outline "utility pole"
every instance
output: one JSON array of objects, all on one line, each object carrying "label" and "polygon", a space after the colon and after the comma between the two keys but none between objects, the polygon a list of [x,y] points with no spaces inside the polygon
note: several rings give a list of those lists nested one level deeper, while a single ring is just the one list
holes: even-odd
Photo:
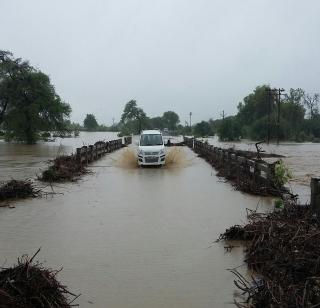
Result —
[{"label": "utility pole", "polygon": [[223,110],[221,115],[223,120],[225,119],[225,114],[224,110]]},{"label": "utility pole", "polygon": [[270,126],[271,110],[271,105],[272,91],[274,91],[270,88],[268,88],[266,89],[267,93],[267,143],[269,146],[270,138]]},{"label": "utility pole", "polygon": [[189,118],[190,132],[191,130],[191,122],[192,112],[190,112],[189,115],[190,118]]},{"label": "utility pole", "polygon": [[112,124],[113,122],[112,126],[114,126],[115,120],[114,116],[112,119]]},{"label": "utility pole", "polygon": [[273,89],[276,90],[277,96],[277,112],[278,110],[277,115],[277,145],[279,145],[280,133],[280,118],[281,104],[280,106],[281,102],[281,92],[286,91],[282,88],[280,89]]},{"label": "utility pole", "polygon": [[277,120],[276,124],[277,132],[277,145],[279,144],[280,134],[280,122],[281,102],[281,92],[286,91],[282,88],[276,89],[266,88],[267,94],[267,143],[268,145],[270,141],[271,119],[271,106],[273,101],[275,100],[277,104]]}]

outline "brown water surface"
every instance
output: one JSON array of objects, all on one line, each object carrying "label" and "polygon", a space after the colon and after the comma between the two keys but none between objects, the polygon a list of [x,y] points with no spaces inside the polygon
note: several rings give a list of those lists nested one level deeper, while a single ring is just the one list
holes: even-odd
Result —
[{"label": "brown water surface", "polygon": [[[212,243],[227,227],[244,221],[246,208],[255,209],[258,202],[260,210],[271,210],[271,200],[247,195],[233,190],[230,184],[223,182],[215,176],[215,172],[206,162],[199,158],[188,148],[168,148],[168,166],[164,168],[137,168],[135,164],[135,145],[105,156],[90,167],[94,174],[85,175],[79,182],[54,185],[55,192],[63,193],[52,197],[14,202],[15,208],[0,208],[0,262],[9,266],[22,254],[32,254],[41,246],[40,260],[45,260],[48,266],[56,268],[64,266],[60,278],[72,291],[83,294],[79,299],[80,307],[137,308],[196,308],[231,307],[234,294],[233,275],[225,269],[243,264],[243,252],[241,247],[234,248],[231,253],[224,253],[224,243]],[[8,179],[14,175],[22,178],[32,175],[59,151],[71,152],[81,143],[77,140],[66,139],[60,144],[45,143],[30,147],[0,143],[1,179]],[[93,143],[103,136],[93,134],[80,137]],[[113,139],[113,135],[103,134],[106,140]],[[126,159],[132,160],[126,167]]]}]

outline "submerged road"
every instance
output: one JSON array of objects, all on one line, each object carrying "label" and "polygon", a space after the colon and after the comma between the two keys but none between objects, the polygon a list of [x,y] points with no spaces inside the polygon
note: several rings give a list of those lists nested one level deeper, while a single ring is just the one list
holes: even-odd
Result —
[{"label": "submerged road", "polygon": [[244,220],[246,208],[255,209],[260,199],[260,209],[271,209],[270,201],[247,195],[233,190],[230,184],[219,181],[211,167],[187,148],[182,148],[185,163],[176,165],[172,164],[170,168],[144,169],[122,166],[118,162],[123,160],[124,149],[106,156],[92,165],[93,174],[86,175],[78,183],[58,184],[54,190],[61,193],[48,198],[32,199],[16,202],[14,209],[0,208],[0,260],[6,266],[12,265],[16,258],[26,253],[32,255],[41,245],[42,249],[38,257],[40,261],[45,260],[45,265],[54,268],[64,267],[58,277],[74,292],[83,294],[77,301],[81,307],[136,308],[196,308],[231,307],[234,294],[233,275],[225,269],[237,266],[243,263],[242,247],[234,248],[231,253],[225,253],[222,243],[211,243],[228,227]]}]

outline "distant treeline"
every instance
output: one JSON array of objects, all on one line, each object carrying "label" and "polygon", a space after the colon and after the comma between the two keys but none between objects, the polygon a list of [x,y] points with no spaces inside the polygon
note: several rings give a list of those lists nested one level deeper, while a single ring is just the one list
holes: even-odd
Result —
[{"label": "distant treeline", "polygon": [[283,92],[280,99],[274,94],[278,92],[272,89],[267,85],[257,86],[254,91],[245,97],[238,105],[238,113],[234,116],[229,116],[221,120],[214,121],[217,132],[221,140],[231,141],[246,138],[256,140],[266,140],[269,134],[271,140],[275,140],[279,137],[280,140],[296,141],[300,142],[305,141],[319,141],[320,135],[319,94],[310,95],[300,88],[296,89],[290,89],[287,93]]},{"label": "distant treeline", "polygon": [[141,130],[146,129],[158,129],[162,130],[166,129],[172,133],[182,133],[185,128],[180,125],[180,120],[178,115],[173,111],[168,111],[164,112],[162,116],[154,117],[148,117],[142,108],[138,107],[136,100],[130,100],[125,106],[122,114],[121,119],[118,123],[115,123],[111,126],[102,125],[97,122],[95,115],[91,114],[87,114],[84,120],[82,125],[75,123],[70,124],[71,129],[74,129],[88,131],[111,131],[118,132],[122,135],[139,134]]},{"label": "distant treeline", "polygon": [[294,89],[291,88],[288,92],[281,92],[280,100],[276,90],[267,85],[263,85],[255,88],[253,92],[247,95],[238,105],[238,111],[236,115],[230,116],[215,120],[203,121],[195,124],[192,128],[192,134],[200,137],[218,135],[220,140],[225,141],[237,141],[241,139],[262,140],[266,141],[269,135],[270,140],[282,140],[302,142],[307,141],[320,142],[320,124],[319,101],[319,94],[307,94],[302,88]]},{"label": "distant treeline", "polygon": [[200,137],[218,135],[221,141],[235,141],[245,138],[255,140],[267,140],[268,136],[272,140],[276,139],[301,142],[304,141],[320,141],[320,133],[319,94],[310,95],[300,88],[296,89],[291,89],[287,92],[281,92],[280,101],[278,96],[274,95],[278,92],[267,85],[263,85],[255,88],[253,92],[247,95],[238,105],[238,112],[236,115],[214,120],[203,121],[196,123],[190,127],[187,122],[182,126],[178,114],[173,111],[165,111],[162,116],[152,117],[148,117],[142,108],[138,107],[136,100],[130,100],[125,106],[120,121],[109,126],[99,124],[93,114],[87,114],[82,125],[68,122],[68,130],[77,131],[109,131],[120,132],[121,135],[137,134],[144,129],[155,129],[168,130],[171,134],[184,135],[193,135]]},{"label": "distant treeline", "polygon": [[116,128],[124,134],[137,133],[142,129],[148,129],[157,128],[162,129],[166,128],[179,134],[190,134],[200,137],[218,135],[221,141],[233,141],[245,138],[255,140],[276,140],[274,139],[303,142],[304,141],[320,141],[320,124],[319,101],[319,94],[309,94],[300,88],[282,92],[279,97],[278,91],[267,85],[263,85],[255,88],[253,92],[244,97],[243,101],[238,104],[238,112],[235,116],[230,116],[220,119],[199,122],[192,126],[180,124],[179,117],[175,112],[171,111],[165,112],[162,117],[149,118],[141,108],[137,107],[136,101],[130,101],[126,105],[120,122]]},{"label": "distant treeline", "polygon": [[34,143],[39,139],[47,139],[57,136],[66,137],[78,135],[80,130],[89,131],[111,131],[118,132],[122,135],[137,134],[143,129],[157,129],[166,130],[172,134],[203,136],[211,136],[217,134],[221,140],[231,141],[243,138],[258,140],[274,139],[300,141],[320,141],[320,127],[319,94],[308,94],[302,89],[291,89],[287,92],[283,92],[279,99],[274,89],[267,85],[258,86],[254,91],[246,96],[238,105],[238,111],[236,115],[214,120],[204,121],[195,124],[191,127],[186,121],[183,126],[177,113],[173,111],[166,111],[160,116],[149,118],[142,108],[138,106],[134,99],[125,104],[120,121],[110,126],[99,124],[93,114],[87,114],[82,124],[72,123],[69,119],[71,112],[71,107],[60,98],[47,75],[30,65],[28,61],[13,57],[11,52],[0,50],[0,137],[8,141],[21,141],[30,144]]}]

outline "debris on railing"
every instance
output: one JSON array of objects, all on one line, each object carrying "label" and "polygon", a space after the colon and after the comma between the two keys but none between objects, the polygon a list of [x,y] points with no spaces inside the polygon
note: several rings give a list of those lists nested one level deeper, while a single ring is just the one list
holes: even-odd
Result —
[{"label": "debris on railing", "polygon": [[46,269],[41,263],[32,261],[40,250],[31,258],[24,256],[18,260],[18,263],[14,266],[10,268],[0,268],[0,308],[69,308],[75,306],[73,303],[80,295],[76,295],[72,293],[55,278],[59,272],[59,270]]},{"label": "debris on railing", "polygon": [[38,178],[42,181],[46,182],[69,181],[74,181],[79,178],[83,174],[88,173],[88,171],[83,164],[80,164],[77,160],[75,156],[71,155],[72,156],[60,156],[52,161],[52,165],[49,166],[47,170],[43,171],[41,176]]},{"label": "debris on railing", "polygon": [[[287,189],[276,180],[275,169],[277,162],[273,163],[269,163],[263,160],[259,156],[259,159],[256,158],[257,153],[248,151],[244,151],[232,149],[223,149],[195,139],[185,137],[184,140],[186,144],[196,152],[199,156],[203,158],[209,163],[218,171],[217,175],[225,178],[233,184],[235,188],[244,192],[260,195],[266,195],[281,196],[285,193],[289,193]],[[268,155],[274,157],[275,154]]]},{"label": "debris on railing", "polygon": [[86,166],[90,163],[100,158],[107,153],[113,152],[131,143],[133,139],[130,137],[125,137],[123,145],[122,139],[113,140],[108,142],[100,141],[97,142],[93,145],[85,146],[76,149],[76,154],[67,156],[62,156],[58,157],[52,161],[52,165],[48,167],[48,169],[42,172],[42,174],[39,179],[46,182],[71,181],[75,181],[82,175],[89,172]]}]

